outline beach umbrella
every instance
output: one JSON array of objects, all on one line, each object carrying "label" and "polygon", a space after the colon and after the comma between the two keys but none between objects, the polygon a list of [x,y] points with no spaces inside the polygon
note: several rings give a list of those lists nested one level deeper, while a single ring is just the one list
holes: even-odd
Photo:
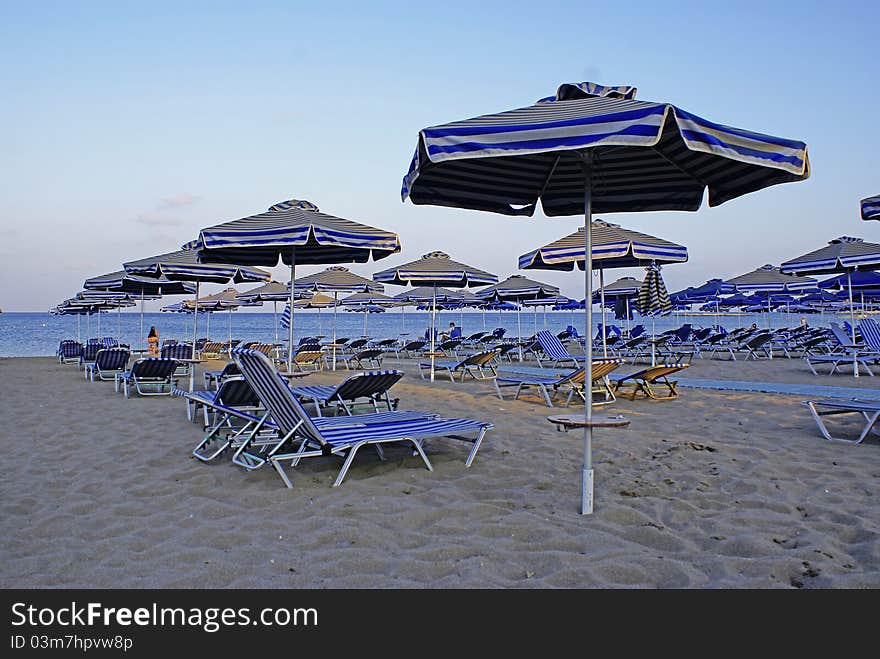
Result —
[{"label": "beach umbrella", "polygon": [[343,266],[333,266],[320,272],[305,276],[295,281],[294,285],[297,293],[332,293],[334,297],[334,302],[332,356],[332,370],[336,370],[337,311],[339,293],[347,293],[368,292],[381,293],[385,290],[383,285],[351,272]]},{"label": "beach umbrella", "polygon": [[140,314],[138,347],[143,345],[144,300],[157,298],[155,296],[194,294],[196,289],[194,284],[186,282],[169,280],[163,277],[154,277],[134,275],[129,273],[124,270],[120,270],[103,275],[86,279],[83,285],[84,289],[91,290],[120,292],[140,295]]},{"label": "beach umbrella", "polygon": [[[656,315],[670,312],[673,306],[660,273],[660,267],[656,265],[646,267],[646,276],[641,285],[638,297],[638,304],[641,314],[652,316],[652,337],[654,334],[654,322]],[[656,365],[655,345],[652,341],[652,366]]]},{"label": "beach umbrella", "polygon": [[[178,251],[123,263],[123,267],[127,273],[160,279],[195,283],[195,299],[199,298],[200,284],[207,283],[226,284],[230,283],[263,282],[271,279],[270,274],[260,269],[227,263],[201,263],[194,249],[183,249]],[[193,318],[193,339],[192,354],[194,360],[197,340],[197,312]],[[194,387],[194,367],[190,372],[190,392]],[[194,311],[199,311],[197,305]]]},{"label": "beach umbrella", "polygon": [[359,292],[343,299],[338,303],[349,311],[360,311],[364,313],[364,325],[363,334],[364,338],[368,338],[367,323],[367,319],[368,313],[385,312],[384,307],[394,306],[397,302],[392,298],[381,293]]},{"label": "beach umbrella", "polygon": [[[622,277],[608,285],[602,286],[597,295],[594,295],[593,302],[599,302],[604,307],[604,300],[609,299],[613,300],[615,305],[615,317],[619,319],[621,317],[625,318],[627,322],[627,329],[630,330],[630,322],[632,317],[630,308],[630,304],[632,300],[638,297],[642,282],[632,277]],[[607,356],[607,344],[603,333],[603,347],[605,356]],[[622,305],[622,316],[618,312]],[[603,314],[603,325],[604,323],[604,312]]]},{"label": "beach umbrella", "polygon": [[[592,246],[591,213],[666,210],[697,211],[708,188],[710,207],[775,184],[806,179],[810,175],[805,143],[755,133],[710,122],[667,103],[636,102],[636,87],[608,87],[587,82],[561,85],[555,95],[523,108],[423,129],[402,186],[402,198],[418,203],[491,211],[512,216],[533,216],[539,200],[546,216],[584,215],[585,299],[591,301]],[[586,387],[581,513],[592,513],[591,388]],[[586,304],[585,321],[590,333],[592,305]],[[586,364],[591,364],[592,344],[586,340]]]},{"label": "beach umbrella", "polygon": [[[779,268],[768,263],[756,269],[736,277],[726,280],[737,292],[753,292],[760,291],[768,293],[767,300],[767,308],[769,312],[774,294],[795,293],[807,290],[816,286],[816,281],[812,278],[798,276],[782,272]],[[770,321],[770,317],[768,312],[768,329]]]},{"label": "beach umbrella", "polygon": [[[254,265],[275,266],[280,260],[290,267],[290,281],[295,282],[296,265],[321,265],[379,260],[399,251],[400,243],[397,234],[320,212],[317,206],[305,200],[288,200],[272,206],[265,212],[202,229],[196,242],[200,260],[207,263],[215,261]],[[294,321],[292,313],[289,329],[288,369],[292,369],[294,346]],[[290,290],[289,305],[294,305],[296,283]]]},{"label": "beach umbrella", "polygon": [[194,301],[185,301],[184,305],[194,308],[204,309],[209,312],[220,311],[226,311],[228,315],[228,344],[231,350],[232,339],[231,330],[231,312],[242,306],[258,306],[262,303],[256,302],[247,302],[239,299],[240,292],[231,286],[223,291],[211,295],[205,296]]},{"label": "beach umbrella", "polygon": [[[508,301],[522,303],[527,299],[534,299],[559,294],[559,288],[555,286],[536,281],[522,275],[511,275],[507,279],[475,292],[477,297],[487,302],[495,302]],[[523,353],[521,323],[521,314],[517,312],[517,324],[519,361],[523,362]]]},{"label": "beach umbrella", "polygon": [[860,206],[861,216],[863,220],[880,220],[880,195],[871,197],[860,200]]},{"label": "beach umbrella", "polygon": [[[855,318],[853,298],[852,273],[861,268],[870,270],[880,267],[880,244],[870,243],[857,238],[843,236],[830,241],[826,246],[782,263],[780,267],[782,272],[801,275],[806,274],[823,274],[846,273],[847,281],[852,340],[855,346]],[[853,376],[859,378],[858,360],[854,349],[853,354]]]},{"label": "beach umbrella", "polygon": [[437,287],[456,288],[476,287],[496,283],[499,279],[493,274],[453,260],[445,252],[435,251],[423,255],[420,259],[373,274],[374,281],[404,286],[408,284],[416,286],[429,286],[434,289],[432,297],[430,343],[431,341],[431,369],[430,380],[434,381],[435,346],[437,301],[436,296]]},{"label": "beach umbrella", "polygon": [[[679,263],[687,261],[688,255],[685,247],[657,237],[621,227],[615,224],[596,219],[591,222],[591,266],[599,270],[600,282],[600,302],[604,317],[604,268],[648,267],[652,264]],[[527,269],[572,270],[576,267],[585,269],[585,229],[581,228],[576,232],[519,257],[519,268]],[[607,338],[602,332],[603,355],[607,357]],[[588,339],[592,336],[592,325],[585,328]],[[591,289],[586,299],[592,300]],[[585,270],[585,280],[589,278]],[[588,317],[592,324],[592,314]]]}]

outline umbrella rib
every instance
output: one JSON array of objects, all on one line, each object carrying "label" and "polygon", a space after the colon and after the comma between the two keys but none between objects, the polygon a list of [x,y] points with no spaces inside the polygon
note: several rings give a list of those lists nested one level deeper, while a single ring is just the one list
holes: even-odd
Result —
[{"label": "umbrella rib", "polygon": [[685,176],[698,183],[704,188],[709,187],[709,183],[691,173],[683,168],[661,151],[656,148],[656,146],[651,146],[650,149],[662,158]]},{"label": "umbrella rib", "polygon": [[546,177],[540,189],[536,198],[536,202],[542,197],[557,167],[561,157],[561,154],[558,154],[554,160],[552,165],[548,172]]}]

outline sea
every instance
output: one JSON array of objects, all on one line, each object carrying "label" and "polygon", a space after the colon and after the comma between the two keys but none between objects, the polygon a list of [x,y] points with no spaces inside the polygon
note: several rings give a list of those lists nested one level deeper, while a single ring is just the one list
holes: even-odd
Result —
[{"label": "sea", "polygon": [[[61,340],[112,337],[133,347],[146,347],[146,337],[151,327],[155,326],[161,338],[193,339],[192,314],[148,313],[121,312],[110,312],[88,316],[58,316],[40,312],[0,312],[0,357],[33,356],[50,356],[55,354]],[[444,330],[452,322],[462,327],[464,336],[501,327],[506,329],[506,338],[518,337],[518,322],[522,337],[531,336],[537,330],[548,329],[556,333],[572,325],[583,335],[584,311],[525,311],[472,312],[444,311],[437,313],[437,327]],[[430,312],[414,312],[356,313],[339,311],[336,315],[336,336],[353,338],[363,336],[379,339],[400,337],[405,339],[424,336],[431,322]],[[286,339],[288,331],[281,326],[278,314],[277,340],[274,314],[235,311],[199,314],[197,337],[223,341],[229,338],[282,344]],[[678,312],[665,316],[641,318],[636,314],[632,320],[615,320],[610,312],[605,316],[605,323],[624,329],[642,324],[655,334],[690,322],[695,328],[719,324],[731,329],[756,322],[759,327],[792,327],[800,323],[800,317],[794,314],[776,313],[755,315],[745,314],[707,314]],[[294,323],[294,340],[307,336],[333,337],[334,325],[333,311],[296,311]],[[826,325],[831,320],[844,320],[827,315],[822,318],[814,315],[809,317],[810,325]],[[602,319],[600,313],[594,313],[594,333]]]}]

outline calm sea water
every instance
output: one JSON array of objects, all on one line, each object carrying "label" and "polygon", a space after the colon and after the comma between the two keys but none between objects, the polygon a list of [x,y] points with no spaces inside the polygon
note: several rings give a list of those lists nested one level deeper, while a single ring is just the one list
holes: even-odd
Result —
[{"label": "calm sea water", "polygon": [[[45,313],[7,313],[0,313],[0,357],[54,355],[60,341],[69,338],[84,340],[90,337],[113,336],[130,345],[146,347],[146,333],[154,325],[162,338],[192,339],[192,316],[183,314],[159,313],[144,313],[142,335],[140,314],[112,312],[89,317],[55,316]],[[272,313],[219,312],[199,315],[197,336],[226,341],[228,336],[245,341],[276,342]],[[430,322],[429,312],[407,312],[368,313],[366,335],[377,339],[397,337],[404,333],[412,337],[423,335]],[[439,312],[437,328],[446,328],[451,321],[462,327],[464,335],[503,326],[509,337],[517,337],[517,312]],[[549,329],[557,333],[572,324],[583,334],[583,311],[535,313],[529,310],[519,314],[523,336],[529,336],[537,329]],[[730,329],[755,322],[767,327],[768,316],[722,316],[677,314],[655,319],[655,329],[659,332],[689,321],[696,326],[706,326],[718,322]],[[333,336],[333,311],[302,311],[295,315],[295,338],[318,335]],[[355,337],[364,335],[364,314],[340,311],[337,315],[337,336]],[[773,313],[768,319],[773,327],[793,326],[799,323],[799,316]],[[810,316],[810,325],[827,324],[829,317]],[[610,312],[606,317],[608,323],[625,329],[627,321],[615,321]],[[636,317],[631,324],[643,323],[650,329],[652,320]],[[278,325],[279,338],[283,339],[288,333]],[[597,313],[594,317],[596,325],[602,320]]]}]

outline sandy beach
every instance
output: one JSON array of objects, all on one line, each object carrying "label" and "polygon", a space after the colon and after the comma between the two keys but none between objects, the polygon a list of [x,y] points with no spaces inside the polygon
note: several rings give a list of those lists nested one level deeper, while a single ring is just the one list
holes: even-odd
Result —
[{"label": "sandy beach", "polygon": [[[545,419],[552,411],[534,397],[500,401],[489,382],[426,383],[406,364],[407,377],[392,389],[401,407],[494,422],[472,468],[465,469],[466,448],[458,442],[436,439],[425,446],[435,468],[429,473],[407,449],[390,447],[381,463],[374,452],[363,450],[341,487],[331,488],[339,462],[316,458],[297,467],[289,490],[269,467],[245,474],[225,458],[205,465],[190,457],[202,431],[187,419],[183,400],[167,397],[126,399],[108,383],[87,383],[75,366],[62,366],[49,357],[0,359],[0,395],[6,421],[0,433],[6,463],[0,489],[0,587],[269,588],[583,588],[587,587],[738,588],[880,588],[880,440],[875,436],[856,446],[824,441],[798,396],[683,388],[676,402],[619,401],[608,409],[632,419],[630,429],[597,431],[594,443],[595,515],[578,515],[582,434],[557,432]],[[814,377],[798,359],[744,364],[695,359],[687,377],[877,387],[878,378]],[[333,384],[347,375],[345,371],[310,374],[308,383]]]}]

